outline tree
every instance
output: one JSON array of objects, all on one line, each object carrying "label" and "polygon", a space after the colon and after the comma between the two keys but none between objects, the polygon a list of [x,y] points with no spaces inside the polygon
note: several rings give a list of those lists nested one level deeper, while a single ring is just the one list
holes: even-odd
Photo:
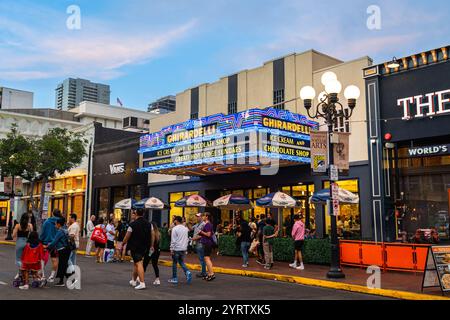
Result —
[{"label": "tree", "polygon": [[62,128],[52,128],[41,139],[37,140],[36,147],[38,151],[39,163],[37,169],[37,173],[40,178],[41,186],[39,212],[39,221],[41,221],[43,209],[45,193],[45,186],[49,179],[54,177],[58,174],[63,174],[78,166],[86,155],[86,149],[85,147],[87,142],[80,133],[74,133]]},{"label": "tree", "polygon": [[[80,133],[74,133],[62,128],[55,128],[51,129],[41,138],[33,139],[29,139],[20,134],[17,128],[17,125],[13,125],[6,138],[0,140],[0,168],[2,168],[2,174],[14,176],[19,176],[30,182],[30,197],[32,205],[32,209],[37,221],[38,229],[41,226],[46,184],[50,178],[54,178],[58,174],[63,174],[78,166],[86,155],[86,151],[85,147],[87,142]],[[38,182],[42,182],[40,196],[40,204],[38,209],[33,197],[34,185]]]}]

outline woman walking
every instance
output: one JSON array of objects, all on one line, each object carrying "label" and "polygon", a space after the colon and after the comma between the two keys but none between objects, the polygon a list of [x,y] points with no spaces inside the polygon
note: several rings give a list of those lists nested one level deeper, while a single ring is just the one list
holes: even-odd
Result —
[{"label": "woman walking", "polygon": [[58,253],[58,267],[56,277],[60,280],[55,286],[61,287],[65,287],[64,278],[70,277],[67,273],[68,263],[71,251],[69,244],[69,236],[68,231],[66,225],[66,219],[62,217],[57,220],[56,225],[57,232],[55,237],[53,241],[49,244],[47,248],[49,251],[56,250]]},{"label": "woman walking", "polygon": [[[30,224],[30,219],[28,214],[23,214],[20,220],[20,223],[16,225],[13,231],[13,239],[16,239],[15,254],[16,252],[16,266],[20,269],[22,265],[21,260],[23,251],[27,243],[28,238],[29,234],[33,231],[33,227],[31,223]],[[15,279],[18,279],[20,275],[20,271],[16,276]]]},{"label": "woman walking", "polygon": [[201,237],[200,241],[203,245],[204,249],[204,257],[207,268],[207,275],[204,279],[207,281],[211,281],[215,279],[215,276],[211,259],[212,250],[215,245],[214,237],[215,237],[210,213],[205,213],[203,216],[203,220],[205,224],[203,228],[199,233]]},{"label": "woman walking", "polygon": [[161,234],[156,223],[152,221],[152,230],[151,235],[152,241],[152,245],[150,250],[152,251],[150,256],[152,264],[155,274],[155,280],[153,283],[153,285],[159,286],[160,284],[158,263],[160,255],[160,244]]}]

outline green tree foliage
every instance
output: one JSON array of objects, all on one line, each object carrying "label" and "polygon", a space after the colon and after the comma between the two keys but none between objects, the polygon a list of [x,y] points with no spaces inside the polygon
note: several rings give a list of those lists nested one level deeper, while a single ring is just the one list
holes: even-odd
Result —
[{"label": "green tree foliage", "polygon": [[83,159],[86,155],[86,141],[81,134],[72,132],[66,129],[60,128],[54,128],[49,130],[43,137],[35,139],[27,138],[20,134],[16,125],[13,125],[6,138],[0,140],[0,166],[3,175],[18,176],[31,182],[30,197],[32,200],[34,184],[41,181],[40,204],[38,211],[33,200],[32,204],[33,211],[37,217],[38,226],[40,227],[42,215],[45,193],[45,185],[50,178],[54,178],[58,174],[63,174],[80,165]]}]

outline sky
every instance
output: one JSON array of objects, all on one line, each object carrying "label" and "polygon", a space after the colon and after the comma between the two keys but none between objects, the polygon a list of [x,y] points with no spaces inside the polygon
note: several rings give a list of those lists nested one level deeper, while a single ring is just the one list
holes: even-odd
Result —
[{"label": "sky", "polygon": [[[266,61],[293,53],[314,49],[343,60],[352,60],[368,55],[377,63],[448,45],[450,37],[450,5],[445,0],[339,0],[306,1],[302,0],[114,0],[42,0],[36,1],[14,0],[0,0],[0,85],[35,92],[34,107],[54,107],[56,85],[68,77],[78,77],[111,85],[111,103],[115,105],[117,96],[128,107],[145,110],[150,102],[166,95],[178,93],[203,83],[213,82],[224,76],[262,65]],[[367,20],[380,22],[378,29],[368,28]],[[80,9],[79,21],[70,8],[75,5]],[[67,27],[68,22],[81,21],[79,28]],[[380,15],[373,16],[372,6],[379,8]]]}]

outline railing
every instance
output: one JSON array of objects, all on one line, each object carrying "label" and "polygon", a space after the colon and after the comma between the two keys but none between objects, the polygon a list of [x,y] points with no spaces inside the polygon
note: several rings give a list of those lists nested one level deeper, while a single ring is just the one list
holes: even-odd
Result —
[{"label": "railing", "polygon": [[389,270],[411,272],[423,272],[425,268],[427,252],[430,245],[416,244],[390,243],[379,243],[364,241],[350,241],[344,240],[340,242],[340,256],[342,265],[365,267],[373,265],[380,266],[384,271]]}]

